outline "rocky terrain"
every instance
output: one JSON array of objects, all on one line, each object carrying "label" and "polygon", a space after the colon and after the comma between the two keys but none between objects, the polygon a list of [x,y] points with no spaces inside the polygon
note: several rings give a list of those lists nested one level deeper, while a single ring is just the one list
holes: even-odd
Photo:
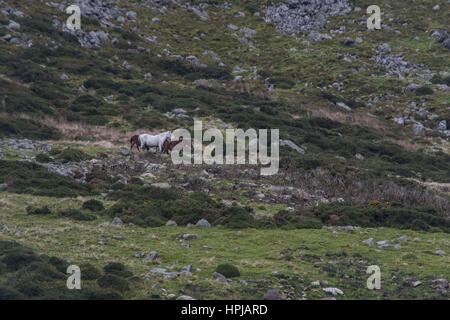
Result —
[{"label": "rocky terrain", "polygon": [[[450,235],[450,54],[450,2],[426,0],[398,2],[379,1],[382,12],[382,30],[367,31],[365,9],[373,3],[363,0],[210,1],[154,0],[133,1],[99,0],[48,1],[0,0],[0,299],[362,299],[449,299]],[[153,133],[180,128],[192,129],[194,119],[202,120],[205,128],[276,128],[280,130],[280,171],[274,176],[263,176],[256,165],[174,165],[169,154],[129,151],[129,139],[133,133]],[[82,290],[66,289],[66,269],[72,263],[81,267]],[[380,266],[382,287],[379,291],[366,288],[367,266]],[[68,29],[66,8],[74,3],[81,8],[81,30]]]}]

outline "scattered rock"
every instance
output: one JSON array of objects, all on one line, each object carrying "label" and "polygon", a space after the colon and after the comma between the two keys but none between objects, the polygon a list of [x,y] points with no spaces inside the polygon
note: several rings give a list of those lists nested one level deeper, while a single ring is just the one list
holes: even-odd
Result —
[{"label": "scattered rock", "polygon": [[280,146],[286,146],[292,149],[298,153],[303,155],[304,153],[305,155],[305,150],[300,147],[292,141],[290,140],[280,140]]},{"label": "scattered rock", "polygon": [[144,76],[144,80],[146,81],[150,81],[154,78],[153,77],[151,73],[145,73]]},{"label": "scattered rock", "polygon": [[352,110],[349,106],[342,102],[338,102],[337,104],[336,102],[336,106],[348,112],[351,112]]},{"label": "scattered rock", "polygon": [[167,220],[166,226],[177,226],[177,223],[175,221],[171,220],[169,220],[168,222]]},{"label": "scattered rock", "polygon": [[126,17],[130,20],[136,20],[137,18],[137,13],[133,11],[129,11],[126,13]]},{"label": "scattered rock", "polygon": [[158,267],[150,270],[150,274],[145,277],[147,279],[152,277],[153,276],[162,277],[166,279],[173,279],[179,276],[180,274],[179,272],[171,271],[167,271],[167,269]]},{"label": "scattered rock", "polygon": [[413,287],[416,287],[421,285],[423,283],[420,281],[414,281],[412,284]]},{"label": "scattered rock", "polygon": [[364,240],[362,243],[369,246],[373,246],[374,244],[374,240],[373,238],[369,238],[369,239]]},{"label": "scattered rock", "polygon": [[157,252],[155,251],[150,251],[144,259],[144,260],[148,262],[152,262],[158,259],[158,257],[159,257]]},{"label": "scattered rock", "polygon": [[326,287],[328,288],[323,288],[322,290],[327,293],[334,295],[332,296],[342,295],[344,294],[342,290],[334,287]]},{"label": "scattered rock", "polygon": [[327,40],[331,40],[332,38],[331,36],[327,34],[323,34],[316,31],[311,31],[308,35],[308,40],[313,43],[321,42],[322,41]]},{"label": "scattered rock", "polygon": [[191,240],[195,240],[199,238],[200,237],[196,234],[182,234],[179,238],[182,240],[187,240],[185,241]]},{"label": "scattered rock", "polygon": [[121,226],[123,225],[123,221],[118,217],[116,217],[112,220],[111,224],[117,226]]},{"label": "scattered rock", "polygon": [[10,20],[8,25],[5,27],[9,30],[19,30],[21,28],[20,24],[12,20]]},{"label": "scattered rock", "polygon": [[158,39],[157,41],[158,37],[156,36],[148,36],[146,39],[148,43],[153,44],[153,45],[158,43]]},{"label": "scattered rock", "polygon": [[398,238],[397,239],[398,242],[402,244],[404,244],[409,240],[408,236],[404,235],[402,236],[401,236]]},{"label": "scattered rock", "polygon": [[209,20],[209,16],[207,12],[204,10],[196,6],[191,6],[187,8],[190,11],[195,15],[202,21],[207,21]]},{"label": "scattered rock", "polygon": [[354,39],[350,38],[347,38],[343,40],[343,44],[346,46],[355,46],[361,44],[363,42],[362,38],[358,37]]},{"label": "scattered rock", "polygon": [[228,30],[235,31],[239,30],[239,27],[233,24],[228,24],[227,27]]},{"label": "scattered rock", "polygon": [[289,35],[297,35],[301,33],[313,30],[316,30],[325,26],[328,17],[342,15],[344,15],[351,12],[351,5],[345,0],[326,0],[328,1],[314,0],[307,1],[299,0],[291,0],[287,3],[283,3],[276,5],[268,6],[265,13],[265,22],[274,24],[279,32]]},{"label": "scattered rock", "polygon": [[69,76],[65,73],[62,73],[60,76],[60,80],[63,81],[65,81],[69,80]]},{"label": "scattered rock", "polygon": [[191,273],[193,269],[193,268],[192,264],[189,264],[185,266],[180,270],[180,272],[185,273]]},{"label": "scattered rock", "polygon": [[177,297],[176,300],[197,300],[192,297],[187,295],[186,295],[181,295]]},{"label": "scattered rock", "polygon": [[284,300],[284,299],[277,290],[273,289],[268,289],[264,295],[263,298],[263,300]]},{"label": "scattered rock", "polygon": [[432,284],[434,288],[443,289],[448,289],[449,287],[449,283],[446,279],[440,278],[439,279],[435,279],[431,281]]},{"label": "scattered rock", "polygon": [[393,120],[396,124],[401,126],[405,125],[405,117],[400,116],[402,117],[397,117],[393,118]]},{"label": "scattered rock", "polygon": [[205,219],[200,219],[196,224],[195,226],[197,227],[204,228],[210,228],[211,226],[211,224]]},{"label": "scattered rock", "polygon": [[130,149],[126,148],[121,148],[119,152],[122,156],[130,156],[131,154],[131,153]]},{"label": "scattered rock", "polygon": [[378,249],[386,249],[390,247],[389,241],[387,240],[381,240],[383,241],[378,241],[376,242]]},{"label": "scattered rock", "polygon": [[390,45],[388,43],[384,43],[380,45],[376,50],[380,53],[384,54],[388,54],[392,52]]},{"label": "scattered rock", "polygon": [[414,135],[418,136],[422,136],[425,135],[425,126],[420,123],[414,123],[413,126],[412,130]]},{"label": "scattered rock", "polygon": [[229,280],[224,276],[221,274],[217,272],[214,272],[213,275],[213,279],[218,282],[224,284],[228,284]]},{"label": "scattered rock", "polygon": [[440,121],[439,121],[437,126],[437,130],[442,131],[448,130],[447,129],[447,122],[446,120],[442,120]]},{"label": "scattered rock", "polygon": [[440,256],[441,256],[441,257],[445,255],[445,252],[442,250],[436,250],[434,253],[435,255]]},{"label": "scattered rock", "polygon": [[390,54],[391,52],[391,47],[386,43],[385,43],[374,49],[375,54],[371,59],[376,64],[383,68],[387,71],[387,75],[392,76],[399,78],[404,78],[408,76],[418,76],[425,80],[430,80],[432,77],[432,73],[425,65],[421,64],[414,64],[410,62],[405,60],[402,53],[395,55]]}]

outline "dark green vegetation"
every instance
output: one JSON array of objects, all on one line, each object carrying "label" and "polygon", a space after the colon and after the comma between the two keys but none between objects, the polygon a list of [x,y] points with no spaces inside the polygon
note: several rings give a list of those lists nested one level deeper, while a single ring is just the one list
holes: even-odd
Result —
[{"label": "dark green vegetation", "polygon": [[52,213],[48,207],[49,206],[37,207],[37,208],[30,206],[29,206],[26,208],[27,214],[32,215],[48,215]]},{"label": "dark green vegetation", "polygon": [[0,117],[0,138],[18,136],[26,138],[35,139],[57,139],[61,137],[60,133],[55,129],[44,125],[38,122],[34,121],[30,119],[16,119],[8,117]]},{"label": "dark green vegetation", "polygon": [[217,272],[223,275],[228,278],[238,277],[240,276],[240,272],[238,268],[235,266],[231,264],[221,264],[217,266],[216,271]]},{"label": "dark green vegetation", "polygon": [[373,203],[366,206],[358,206],[346,204],[324,205],[311,209],[312,213],[319,218],[322,222],[327,224],[344,226],[349,225],[365,227],[392,227],[402,229],[406,229],[430,231],[450,232],[450,220],[447,214],[438,212],[436,210],[428,208],[406,207],[400,204],[387,204]]},{"label": "dark green vegetation", "polygon": [[48,172],[47,169],[39,165],[27,162],[9,161],[0,160],[0,180],[8,185],[7,189],[9,192],[26,193],[36,195],[59,197],[75,197],[79,195],[88,195],[91,191],[89,187],[79,183],[70,178],[61,176],[57,174]]},{"label": "dark green vegetation", "polygon": [[95,215],[83,212],[77,209],[66,209],[59,212],[58,211],[58,215],[63,218],[66,218],[79,221],[91,221],[96,219]]},{"label": "dark green vegetation", "polygon": [[92,199],[84,202],[82,208],[85,209],[95,212],[98,212],[104,210],[104,206],[102,202],[98,200]]},{"label": "dark green vegetation", "polygon": [[252,227],[258,225],[258,222],[251,216],[249,212],[241,208],[226,208],[206,194],[202,193],[181,194],[175,190],[168,190],[152,187],[148,187],[136,185],[129,185],[121,190],[113,192],[109,195],[109,199],[114,200],[118,200],[111,208],[106,211],[111,217],[119,217],[125,222],[131,222],[138,225],[155,227],[164,225],[169,220],[173,220],[182,226],[191,223],[195,224],[199,220],[203,218],[216,225],[221,225],[238,228]]},{"label": "dark green vegetation", "polygon": [[72,162],[78,162],[90,159],[90,156],[83,152],[83,151],[71,148],[65,148],[61,150],[55,149],[53,149],[50,153],[50,154],[63,163]]},{"label": "dark green vegetation", "polygon": [[[121,299],[121,292],[130,288],[127,279],[117,276],[112,277],[108,274],[102,275],[99,271],[90,267],[83,270],[83,276],[85,271],[87,275],[82,283],[83,287],[82,290],[67,290],[66,281],[69,275],[65,273],[69,263],[56,257],[50,257],[43,255],[39,255],[32,250],[15,242],[9,241],[0,241],[0,272],[1,276],[0,285],[0,300],[13,299]],[[129,277],[133,274],[129,273],[126,275]]]}]

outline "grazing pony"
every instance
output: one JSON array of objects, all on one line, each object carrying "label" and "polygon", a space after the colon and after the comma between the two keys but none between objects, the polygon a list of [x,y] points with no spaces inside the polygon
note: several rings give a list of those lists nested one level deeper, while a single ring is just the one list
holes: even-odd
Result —
[{"label": "grazing pony", "polygon": [[164,143],[167,139],[170,139],[172,135],[170,131],[168,131],[157,135],[143,134],[139,135],[138,140],[139,138],[140,145],[148,150],[149,150],[150,147],[157,147],[159,152],[162,152],[162,148]]},{"label": "grazing pony", "polygon": [[170,150],[171,152],[175,146],[183,141],[183,137],[179,137],[179,140],[171,141],[170,138],[165,140],[163,144],[162,151],[164,153],[165,153],[169,154]]},{"label": "grazing pony", "polygon": [[139,135],[133,135],[130,140],[130,151],[132,151],[133,147],[133,146],[137,146],[136,147],[140,153],[140,148],[141,144],[139,139]]}]

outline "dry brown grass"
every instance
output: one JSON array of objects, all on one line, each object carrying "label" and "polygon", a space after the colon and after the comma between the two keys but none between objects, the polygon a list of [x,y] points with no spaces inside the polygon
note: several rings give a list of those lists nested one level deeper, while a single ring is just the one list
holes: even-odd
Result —
[{"label": "dry brown grass", "polygon": [[103,126],[98,126],[77,122],[70,122],[65,119],[61,118],[44,117],[38,120],[38,121],[47,126],[55,128],[61,132],[65,139],[72,140],[96,140],[94,141],[105,140],[115,142],[120,141],[123,137],[121,133],[115,129],[109,127]]},{"label": "dry brown grass", "polygon": [[[448,192],[450,184],[425,183],[414,180],[417,184],[415,185],[401,185],[392,181],[368,180],[361,180],[337,176],[332,174],[328,170],[319,168],[303,174],[288,173],[289,179],[294,186],[311,194],[317,193],[319,189],[327,198],[340,197],[351,203],[360,204],[366,204],[371,201],[392,202],[401,203],[407,205],[433,208],[441,212],[450,213],[450,200]],[[421,187],[426,185],[426,188]]]},{"label": "dry brown grass", "polygon": [[[158,132],[152,132],[144,129],[140,129],[130,132],[122,132],[114,128],[106,126],[100,126],[92,125],[80,122],[68,121],[67,119],[60,117],[55,117],[46,116],[38,118],[33,118],[33,120],[37,121],[46,126],[57,129],[63,135],[63,140],[70,141],[76,141],[80,143],[91,144],[106,147],[112,147],[118,144],[122,144],[129,145],[129,140],[132,135],[144,133],[156,134]],[[28,114],[19,114],[15,116],[19,118],[32,119]]]}]

